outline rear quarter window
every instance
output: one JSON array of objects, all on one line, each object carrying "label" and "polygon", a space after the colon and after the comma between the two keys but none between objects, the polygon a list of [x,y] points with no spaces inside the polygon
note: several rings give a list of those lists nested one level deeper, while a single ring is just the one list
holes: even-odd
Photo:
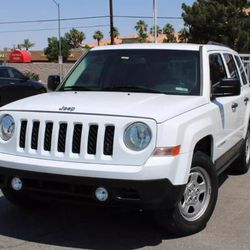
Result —
[{"label": "rear quarter window", "polygon": [[239,76],[237,71],[237,67],[235,63],[234,59],[232,55],[227,53],[224,53],[223,56],[224,58],[229,72],[230,78],[239,78]]},{"label": "rear quarter window", "polygon": [[248,81],[247,82],[247,77],[245,72],[243,64],[239,56],[234,56],[235,59],[239,69],[243,84],[246,85]]}]

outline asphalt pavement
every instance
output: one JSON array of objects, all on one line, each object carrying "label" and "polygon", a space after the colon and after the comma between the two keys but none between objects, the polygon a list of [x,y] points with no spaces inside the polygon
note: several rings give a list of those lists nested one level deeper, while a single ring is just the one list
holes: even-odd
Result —
[{"label": "asphalt pavement", "polygon": [[250,173],[242,176],[237,176],[224,173],[220,179],[221,185],[217,204],[214,213],[207,226],[203,231],[187,237],[175,238],[159,228],[151,217],[144,213],[130,212],[122,212],[117,210],[103,209],[92,209],[79,206],[66,205],[61,203],[51,204],[47,207],[36,211],[28,211],[20,209],[12,205],[0,194],[0,249],[16,249],[20,250],[39,249],[138,249],[151,249],[206,250],[219,250],[223,249],[232,250],[250,250]]}]

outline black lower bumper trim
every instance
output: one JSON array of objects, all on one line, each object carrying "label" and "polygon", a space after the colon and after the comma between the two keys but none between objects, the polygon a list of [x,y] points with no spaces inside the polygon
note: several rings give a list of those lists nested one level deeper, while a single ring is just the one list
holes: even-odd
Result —
[{"label": "black lower bumper trim", "polygon": [[[12,169],[0,167],[0,188],[11,188],[10,184],[13,177],[19,177],[23,183],[23,190],[27,191],[34,195],[38,194],[44,198],[48,197],[49,198],[53,197],[67,200],[69,199],[76,200],[91,204],[113,206],[129,206],[147,209],[153,209],[174,206],[180,199],[185,189],[185,185],[174,186],[168,179],[133,181],[135,180],[127,180],[107,179],[60,175]],[[107,189],[109,194],[109,199],[105,202],[99,202],[95,197],[95,190],[99,187],[103,187]]]}]

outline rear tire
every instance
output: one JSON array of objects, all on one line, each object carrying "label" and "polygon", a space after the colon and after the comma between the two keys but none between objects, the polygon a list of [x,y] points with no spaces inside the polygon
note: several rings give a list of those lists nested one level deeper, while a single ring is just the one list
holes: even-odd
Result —
[{"label": "rear tire", "polygon": [[232,168],[233,172],[237,174],[244,174],[248,172],[249,171],[250,161],[250,127],[249,125],[247,132],[245,140],[243,145],[241,154],[237,160],[233,163]]},{"label": "rear tire", "polygon": [[201,230],[205,227],[213,212],[216,204],[218,192],[218,181],[216,172],[214,166],[211,161],[209,157],[205,154],[201,152],[197,151],[193,157],[191,169],[188,182],[182,197],[180,201],[173,209],[169,210],[162,210],[156,212],[156,218],[159,224],[165,228],[169,232],[179,236],[188,235],[195,233]]}]

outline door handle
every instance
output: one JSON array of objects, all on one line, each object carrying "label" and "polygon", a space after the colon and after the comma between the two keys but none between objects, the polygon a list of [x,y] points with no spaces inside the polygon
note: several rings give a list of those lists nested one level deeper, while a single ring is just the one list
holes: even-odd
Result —
[{"label": "door handle", "polygon": [[11,85],[15,85],[15,82],[10,82]]},{"label": "door handle", "polygon": [[244,100],[245,105],[247,105],[247,104],[249,100],[249,98],[247,96]]},{"label": "door handle", "polygon": [[238,106],[238,103],[233,103],[231,107],[233,112],[235,112]]}]

